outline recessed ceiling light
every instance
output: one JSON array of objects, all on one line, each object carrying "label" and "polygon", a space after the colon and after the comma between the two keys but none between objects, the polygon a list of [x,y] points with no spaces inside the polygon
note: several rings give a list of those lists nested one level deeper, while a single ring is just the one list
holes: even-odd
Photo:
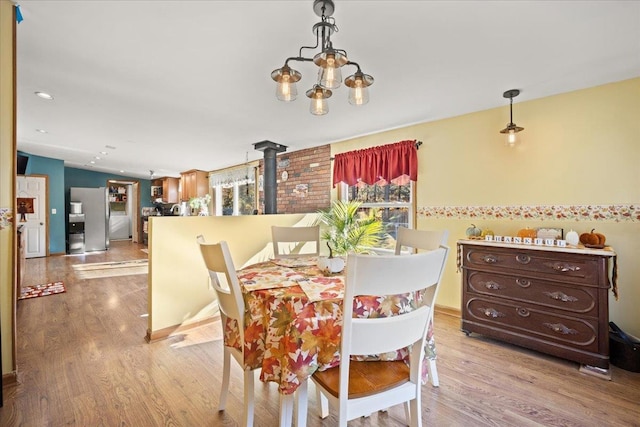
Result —
[{"label": "recessed ceiling light", "polygon": [[99,156],[95,156],[96,161],[97,160],[100,160],[101,158]]},{"label": "recessed ceiling light", "polygon": [[105,145],[105,148],[115,150],[116,148],[115,146],[107,145]]},{"label": "recessed ceiling light", "polygon": [[100,154],[102,155],[106,155],[109,154],[105,151],[101,151]]},{"label": "recessed ceiling light", "polygon": [[120,173],[124,173],[125,171],[124,170],[120,170]]},{"label": "recessed ceiling light", "polygon": [[92,160],[91,159],[90,164],[95,164],[95,162],[96,161]]},{"label": "recessed ceiling light", "polygon": [[48,133],[46,130],[42,129],[36,129],[37,132],[42,133]]},{"label": "recessed ceiling light", "polygon": [[54,99],[52,95],[49,94],[44,92],[37,91],[36,90],[35,95],[43,99],[49,100],[53,100]]}]

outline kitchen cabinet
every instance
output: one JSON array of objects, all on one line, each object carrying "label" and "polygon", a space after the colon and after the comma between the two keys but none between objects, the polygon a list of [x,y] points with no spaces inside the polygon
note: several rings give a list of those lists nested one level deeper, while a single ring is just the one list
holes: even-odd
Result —
[{"label": "kitchen cabinet", "polygon": [[458,258],[462,273],[462,331],[468,335],[473,332],[572,361],[605,369],[609,368],[608,312],[609,272],[609,261],[617,255],[611,250],[512,244],[467,240],[460,240],[458,244]]},{"label": "kitchen cabinet", "polygon": [[156,194],[152,194],[153,201],[157,198],[161,198],[164,203],[179,203],[179,193],[180,179],[173,177],[162,177],[164,178],[159,178],[152,181],[152,188],[157,189]]},{"label": "kitchen cabinet", "polygon": [[181,173],[181,201],[188,201],[192,198],[197,197],[202,197],[209,193],[208,176],[207,172],[199,170],[190,170]]}]

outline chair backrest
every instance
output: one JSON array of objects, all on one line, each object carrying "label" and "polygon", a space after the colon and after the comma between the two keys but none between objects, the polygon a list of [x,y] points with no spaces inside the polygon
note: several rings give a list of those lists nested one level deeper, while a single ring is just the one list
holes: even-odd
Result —
[{"label": "chair backrest", "polygon": [[[420,250],[429,251],[440,248],[445,248],[448,253],[449,247],[446,245],[448,237],[448,230],[424,230],[410,229],[403,227],[397,229],[395,255],[402,255],[402,247],[407,247],[412,249],[412,251]],[[440,286],[435,286],[425,290],[423,294],[423,303],[432,308],[430,315],[430,321],[433,317],[433,310]]]},{"label": "chair backrest", "polygon": [[244,302],[239,282],[232,258],[226,241],[221,241],[218,243],[206,243],[203,235],[198,235],[197,239],[203,259],[208,270],[212,285],[218,298],[219,307],[223,317],[234,319],[238,322],[239,328],[239,332],[242,334],[244,328],[241,327],[244,321]]},{"label": "chair backrest", "polygon": [[[293,227],[277,226],[272,226],[272,240],[274,253],[274,257],[281,258],[287,258],[299,256],[318,256],[320,251],[320,232],[319,225],[314,226]],[[304,248],[305,252],[301,252]]]},{"label": "chair backrest", "polygon": [[397,231],[395,253],[397,255],[401,254],[402,248],[407,247],[413,249],[414,251],[418,249],[427,250],[431,250],[436,249],[440,246],[447,246],[448,230],[423,230],[411,229],[404,227],[399,227]]},{"label": "chair backrest", "polygon": [[[432,251],[403,256],[387,255],[372,255],[349,254],[347,260],[345,293],[343,307],[353,307],[353,299],[359,295],[382,296],[404,294],[439,286],[449,248],[443,247]],[[431,307],[423,304],[409,313],[382,318],[353,318],[345,313],[342,334],[341,361],[346,361],[346,353],[356,355],[366,355],[383,353],[399,349],[415,343],[421,342],[426,338],[427,328]]]}]

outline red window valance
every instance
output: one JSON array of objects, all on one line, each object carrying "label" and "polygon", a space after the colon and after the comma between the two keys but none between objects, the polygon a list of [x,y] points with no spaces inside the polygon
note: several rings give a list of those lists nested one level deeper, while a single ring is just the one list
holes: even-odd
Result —
[{"label": "red window valance", "polygon": [[340,182],[344,182],[350,186],[362,182],[372,185],[383,180],[387,182],[405,175],[412,181],[417,181],[417,149],[415,140],[407,140],[387,145],[337,154],[334,159],[333,186]]}]

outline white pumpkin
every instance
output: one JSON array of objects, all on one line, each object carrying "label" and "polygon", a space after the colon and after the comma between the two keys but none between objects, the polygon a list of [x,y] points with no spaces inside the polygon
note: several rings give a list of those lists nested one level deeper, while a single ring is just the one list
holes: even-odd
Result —
[{"label": "white pumpkin", "polygon": [[579,236],[577,232],[573,230],[570,230],[566,235],[565,239],[567,243],[567,244],[574,245],[578,245],[579,241]]},{"label": "white pumpkin", "polygon": [[333,257],[319,256],[317,263],[318,267],[324,272],[329,274],[341,272],[345,266],[345,262],[344,258],[338,257]]}]

